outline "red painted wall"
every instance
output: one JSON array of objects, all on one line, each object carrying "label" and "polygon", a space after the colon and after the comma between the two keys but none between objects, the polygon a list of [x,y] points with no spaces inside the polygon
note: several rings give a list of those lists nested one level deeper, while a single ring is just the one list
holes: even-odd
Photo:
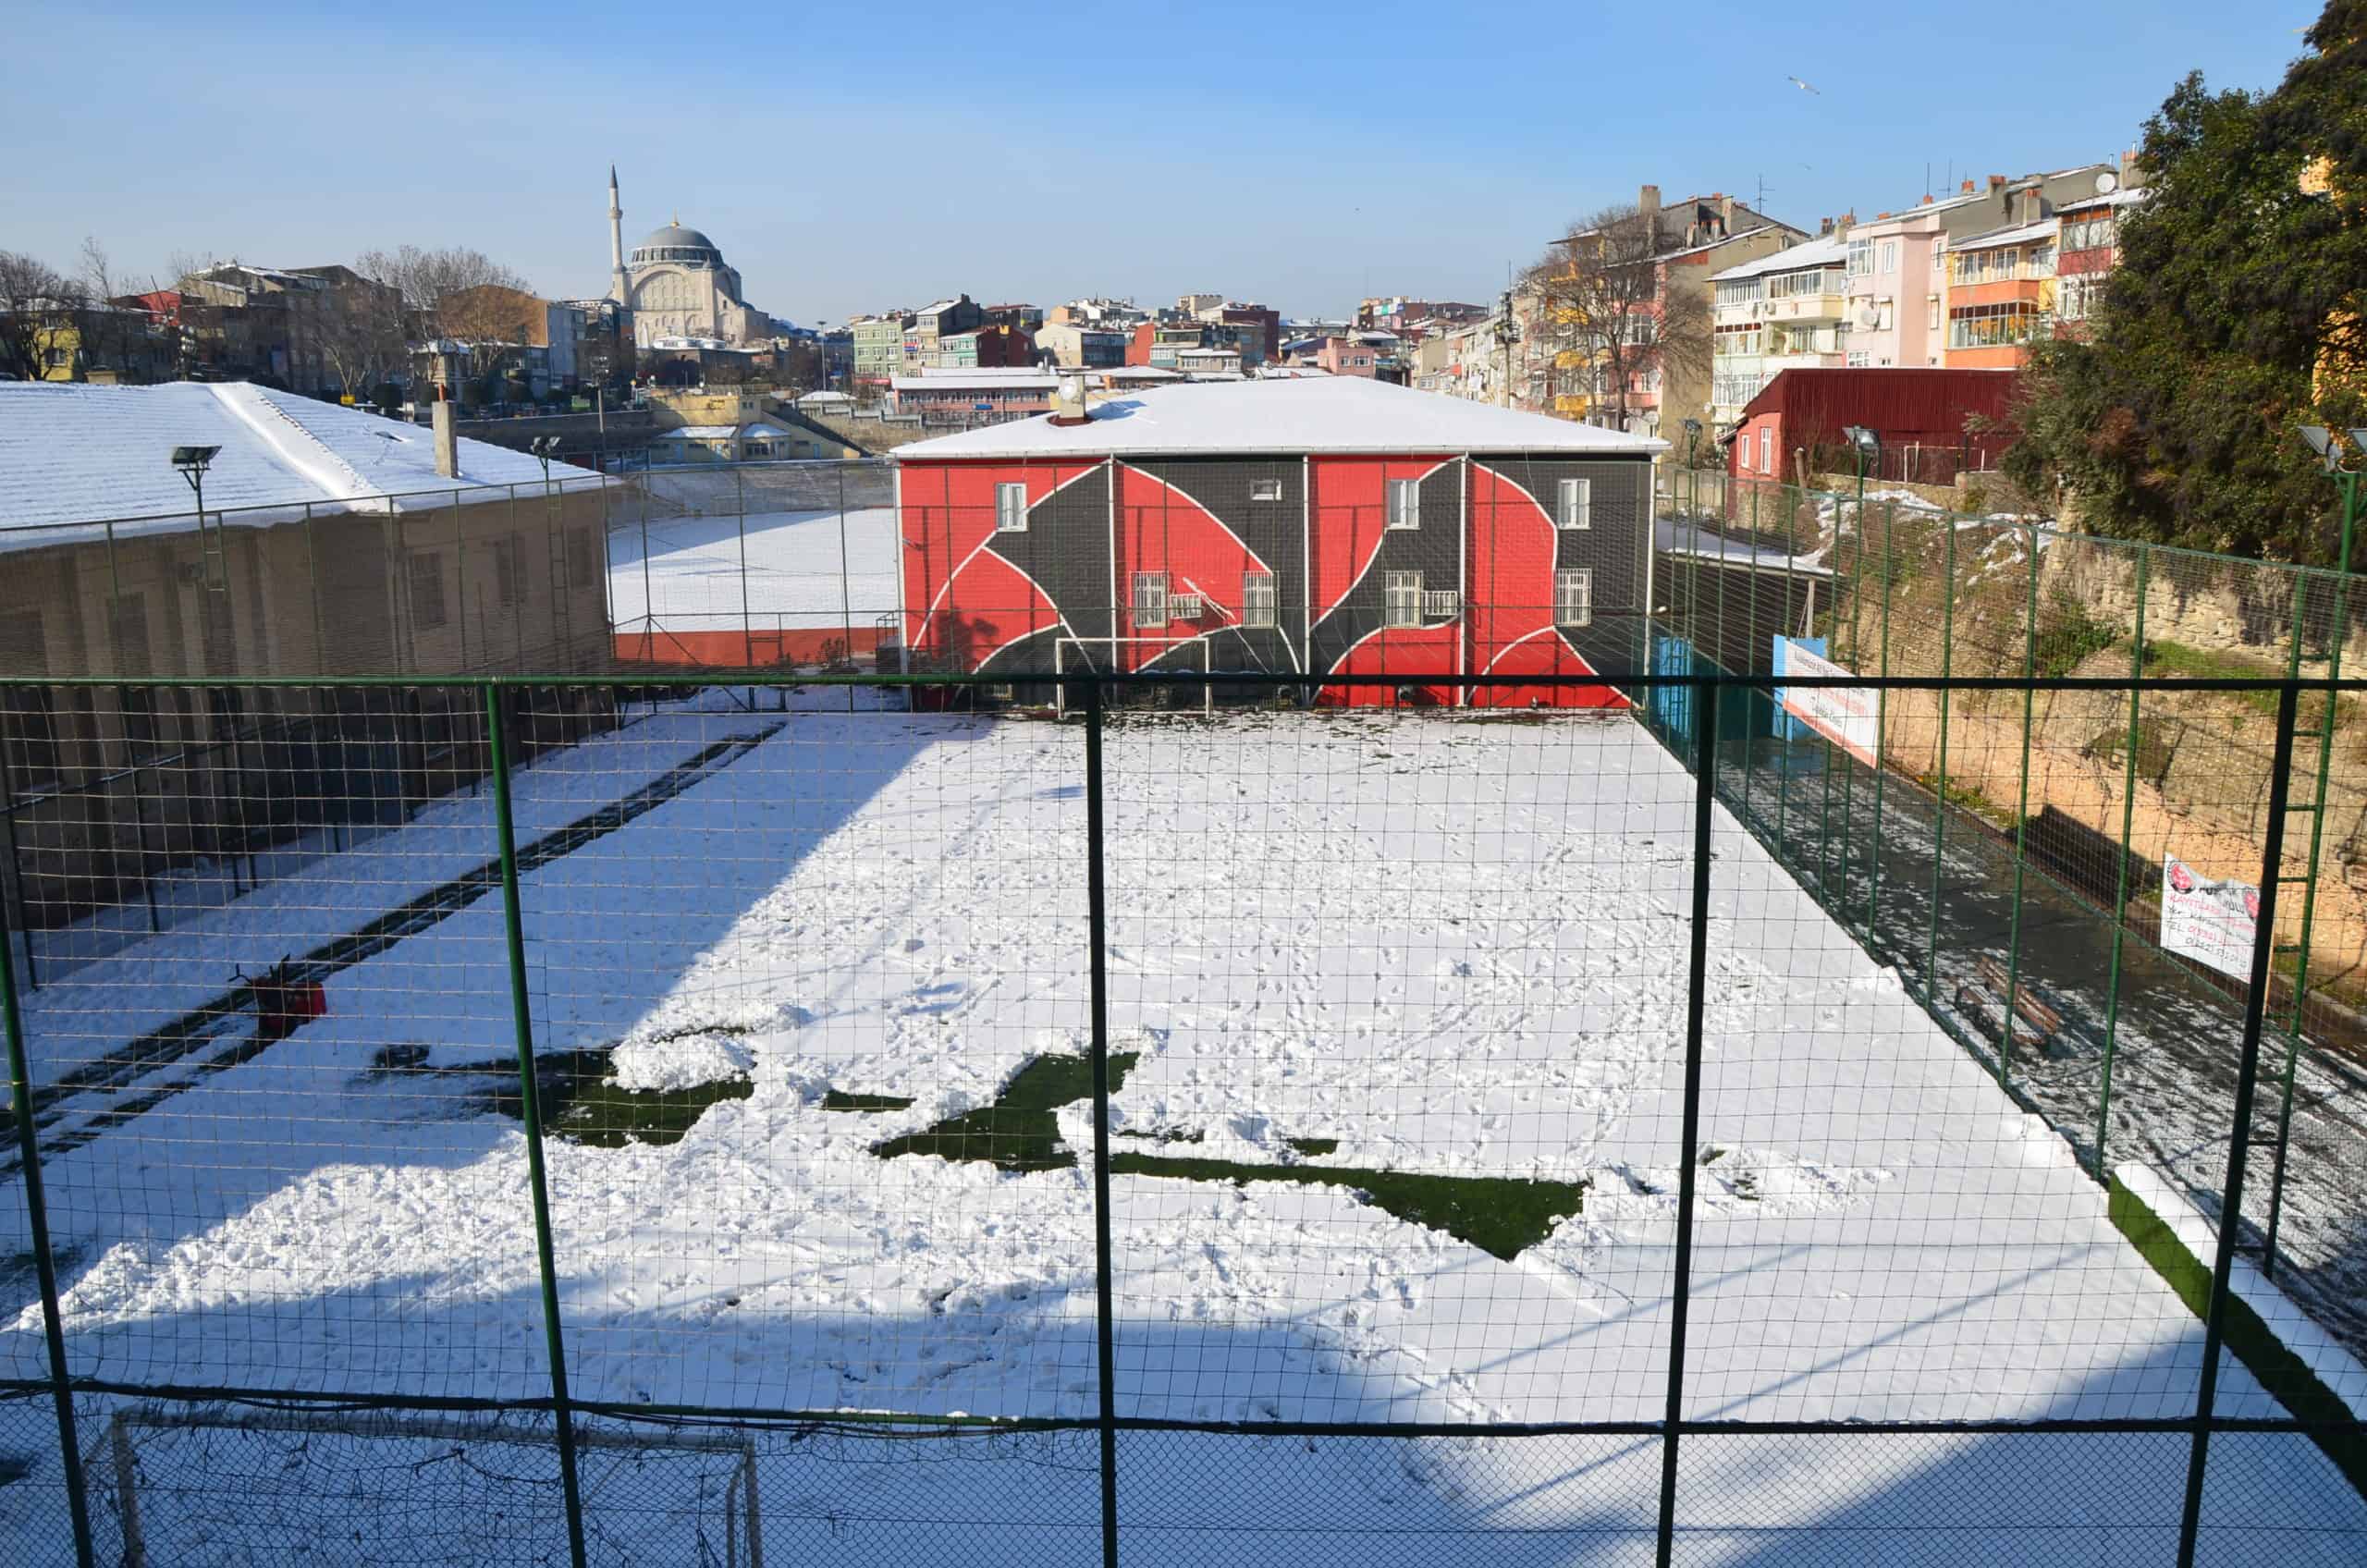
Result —
[{"label": "red painted wall", "polygon": [[1058,612],[1043,593],[1019,570],[983,546],[995,530],[995,493],[998,483],[1023,483],[1034,506],[1064,482],[1097,466],[1087,461],[1031,465],[938,465],[906,470],[902,482],[901,534],[907,646],[941,646],[965,668],[975,668],[999,648],[1059,623]]},{"label": "red painted wall", "polygon": [[[1191,494],[1121,461],[1117,466],[1115,582],[1121,605],[1122,636],[1156,641],[1122,644],[1122,668],[1146,667],[1175,645],[1195,641],[1208,631],[1240,623],[1243,574],[1273,570]],[[1201,594],[1208,604],[1200,615],[1189,620],[1171,617],[1165,628],[1139,626],[1134,622],[1132,583],[1134,571],[1166,571],[1171,604],[1177,594]]]}]

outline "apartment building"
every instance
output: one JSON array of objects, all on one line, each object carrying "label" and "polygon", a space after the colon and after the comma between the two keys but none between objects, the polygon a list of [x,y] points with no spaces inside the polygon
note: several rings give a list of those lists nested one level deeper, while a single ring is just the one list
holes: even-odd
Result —
[{"label": "apartment building", "polygon": [[1943,362],[1951,369],[2013,370],[2027,364],[2030,343],[2051,333],[2055,302],[2058,218],[2044,216],[1956,241],[1946,249],[1946,338]]},{"label": "apartment building", "polygon": [[1990,175],[1984,188],[1966,179],[1956,194],[1937,202],[1927,196],[1912,208],[1850,224],[1847,239],[1847,312],[1851,333],[1844,362],[1850,368],[1936,367],[1944,363],[1948,337],[1948,248],[1956,241],[2002,231],[2052,214],[2054,203],[2092,194],[2097,176],[2112,172],[2112,165],[2094,163],[2012,181],[2002,175]]},{"label": "apartment building", "polygon": [[1846,228],[1723,270],[1713,276],[1713,349],[1709,423],[1722,430],[1739,421],[1743,408],[1784,369],[1843,365],[1848,349],[1850,327],[1846,307]]}]

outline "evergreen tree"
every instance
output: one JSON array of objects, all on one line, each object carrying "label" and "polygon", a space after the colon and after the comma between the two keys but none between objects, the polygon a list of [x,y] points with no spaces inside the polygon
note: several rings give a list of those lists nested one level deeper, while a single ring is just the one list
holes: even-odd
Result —
[{"label": "evergreen tree", "polygon": [[2367,426],[2367,0],[2333,0],[2309,35],[2312,49],[2269,94],[2207,91],[2199,72],[2183,80],[2146,125],[2140,152],[2152,199],[2122,213],[2122,264],[2110,279],[2091,341],[2056,340],[2038,348],[2016,419],[2023,434],[2005,465],[2027,487],[2068,486],[2088,526],[2097,532],[2246,556],[2330,563],[2337,547],[2333,493],[2296,433],[2298,425]]}]

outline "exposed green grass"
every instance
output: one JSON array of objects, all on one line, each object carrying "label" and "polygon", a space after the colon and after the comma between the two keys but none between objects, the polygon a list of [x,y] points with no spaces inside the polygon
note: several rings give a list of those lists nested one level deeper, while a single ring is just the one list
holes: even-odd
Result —
[{"label": "exposed green grass", "polygon": [[[1033,1058],[1014,1073],[991,1105],[940,1121],[928,1128],[877,1145],[872,1151],[883,1159],[923,1154],[949,1159],[983,1161],[1011,1172],[1071,1168],[1077,1157],[1061,1143],[1055,1112],[1059,1107],[1087,1097],[1092,1092],[1092,1059],[1080,1054]],[[1113,1053],[1110,1059],[1110,1089],[1114,1094],[1139,1060],[1139,1053]]]},{"label": "exposed green grass", "polygon": [[[2195,647],[2158,638],[2148,638],[2145,644],[2144,671],[2145,675],[2209,679],[2284,680],[2289,672],[2286,660]],[[2273,690],[2218,693],[2273,718],[2278,708],[2278,693]],[[2358,724],[2363,716],[2360,703],[2348,697],[2337,700],[2337,723],[2345,729]],[[2318,704],[2323,698],[2305,695],[2302,704],[2303,728],[2314,728]]]},{"label": "exposed green grass", "polygon": [[1266,1165],[1127,1153],[1112,1157],[1113,1173],[1207,1182],[1271,1182],[1343,1187],[1362,1200],[1410,1222],[1441,1231],[1508,1262],[1547,1235],[1561,1219],[1582,1209],[1584,1184],[1542,1181],[1444,1176],[1303,1165]]},{"label": "exposed green grass", "polygon": [[2085,604],[2060,587],[2051,591],[2040,615],[2041,625],[2032,642],[2031,655],[2037,675],[2042,679],[2058,679],[2069,674],[2082,660],[2109,648],[2121,638],[2117,627],[2090,616]]},{"label": "exposed green grass", "polygon": [[1302,1156],[1317,1158],[1331,1155],[1338,1150],[1340,1140],[1336,1138],[1310,1137],[1291,1137],[1284,1140],[1288,1145]]},{"label": "exposed green grass", "polygon": [[[746,1078],[729,1078],[681,1090],[631,1091],[609,1083],[609,1047],[546,1055],[537,1059],[536,1090],[543,1124],[552,1134],[592,1146],[615,1149],[632,1142],[661,1145],[679,1142],[713,1104],[750,1097],[754,1084]],[[490,1109],[514,1118],[522,1118],[522,1100],[514,1080],[493,1089],[484,1100]]]},{"label": "exposed green grass", "polygon": [[875,1113],[908,1109],[915,1102],[910,1097],[865,1094],[852,1094],[831,1089],[827,1091],[820,1107],[828,1111],[862,1113]]}]

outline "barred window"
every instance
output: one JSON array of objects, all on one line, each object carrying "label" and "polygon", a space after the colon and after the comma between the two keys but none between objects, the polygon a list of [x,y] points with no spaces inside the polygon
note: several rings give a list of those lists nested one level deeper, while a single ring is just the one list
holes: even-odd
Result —
[{"label": "barred window", "polygon": [[1252,572],[1244,574],[1242,593],[1242,625],[1246,628],[1275,628],[1278,624],[1278,599],[1276,581],[1272,573]]},{"label": "barred window", "polygon": [[1166,572],[1137,572],[1133,575],[1133,619],[1137,628],[1163,628],[1169,624],[1168,581]]},{"label": "barred window", "polygon": [[1422,623],[1422,573],[1417,571],[1387,571],[1384,582],[1385,625],[1391,628],[1418,628]]},{"label": "barred window", "polygon": [[1588,569],[1557,570],[1554,579],[1554,622],[1559,627],[1583,627],[1591,623],[1591,572]]},{"label": "barred window", "polygon": [[1283,500],[1283,484],[1280,478],[1265,478],[1252,480],[1250,500],[1257,502],[1278,502]]}]

